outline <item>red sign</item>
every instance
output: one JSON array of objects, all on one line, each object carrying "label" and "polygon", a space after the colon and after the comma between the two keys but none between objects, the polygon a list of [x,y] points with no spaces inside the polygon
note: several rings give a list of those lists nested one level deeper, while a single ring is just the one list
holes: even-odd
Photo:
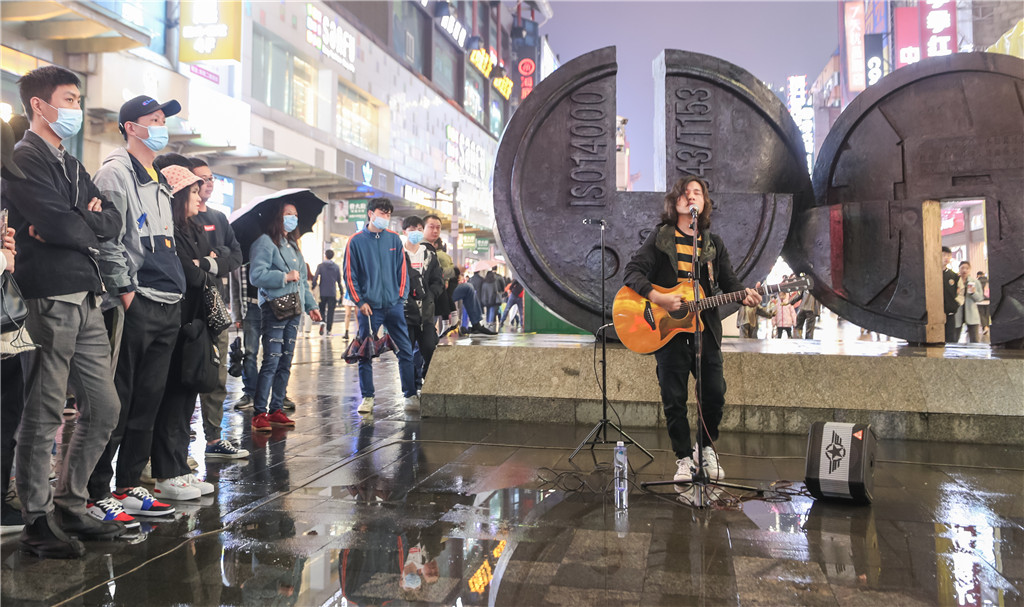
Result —
[{"label": "red sign", "polygon": [[534,60],[530,58],[523,58],[518,64],[518,69],[520,77],[520,98],[525,100],[531,92],[534,86],[534,77],[533,75],[536,70],[536,64]]},{"label": "red sign", "polygon": [[919,3],[921,48],[923,57],[931,57],[949,55],[958,51],[957,25],[956,26],[957,9],[955,0],[926,0]]},{"label": "red sign", "polygon": [[845,17],[844,21],[846,45],[846,59],[848,90],[852,92],[863,91],[866,87],[865,57],[864,36],[865,22],[864,3],[860,1],[847,1],[845,5]]},{"label": "red sign", "polygon": [[894,7],[896,66],[898,68],[915,63],[921,59],[919,16],[919,7]]},{"label": "red sign", "polygon": [[941,219],[941,234],[944,236],[959,233],[963,231],[965,226],[964,213],[962,209],[944,209],[940,211]]}]

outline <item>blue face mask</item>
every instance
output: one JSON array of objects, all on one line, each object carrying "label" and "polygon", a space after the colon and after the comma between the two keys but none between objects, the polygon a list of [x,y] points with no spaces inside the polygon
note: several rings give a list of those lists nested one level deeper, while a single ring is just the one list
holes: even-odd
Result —
[{"label": "blue face mask", "polygon": [[153,151],[159,151],[166,147],[169,140],[169,134],[166,126],[157,126],[156,125],[147,127],[149,135],[147,139],[140,139],[147,147]]},{"label": "blue face mask", "polygon": [[[79,109],[61,108],[57,108],[47,103],[52,108],[58,111],[58,117],[56,121],[52,122],[47,121],[52,131],[62,140],[73,136],[80,131],[83,123],[83,111]],[[44,115],[43,119],[46,120]]]},{"label": "blue face mask", "polygon": [[295,230],[298,226],[298,217],[295,215],[285,215],[283,219],[283,226],[287,234]]},{"label": "blue face mask", "polygon": [[387,229],[390,225],[390,221],[388,218],[375,216],[372,220],[373,225],[378,229],[383,230]]},{"label": "blue face mask", "polygon": [[408,239],[410,243],[414,245],[418,245],[423,240],[424,236],[424,231],[413,231],[408,234]]}]

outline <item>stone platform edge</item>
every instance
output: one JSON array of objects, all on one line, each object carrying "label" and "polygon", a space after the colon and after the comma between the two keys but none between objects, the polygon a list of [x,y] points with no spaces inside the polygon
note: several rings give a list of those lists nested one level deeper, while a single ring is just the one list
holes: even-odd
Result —
[{"label": "stone platform edge", "polygon": [[[871,423],[879,439],[935,440],[1024,446],[1024,360],[857,356],[829,354],[780,354],[724,352],[727,395],[721,430],[803,435],[814,421]],[[601,395],[593,348],[459,345],[437,348],[420,399],[424,416],[564,423],[593,424],[601,419]],[[664,427],[664,422],[653,358],[617,348],[608,350],[608,397],[625,427]]]}]

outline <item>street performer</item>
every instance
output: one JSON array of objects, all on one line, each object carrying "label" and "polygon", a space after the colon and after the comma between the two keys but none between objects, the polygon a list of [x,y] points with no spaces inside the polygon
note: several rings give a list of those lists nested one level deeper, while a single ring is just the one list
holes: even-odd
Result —
[{"label": "street performer", "polygon": [[[660,222],[633,256],[625,268],[624,284],[667,311],[680,310],[684,300],[677,294],[658,292],[651,283],[668,289],[692,279],[694,257],[701,263],[699,284],[707,297],[722,292],[745,291],[744,306],[757,306],[762,298],[755,290],[744,287],[735,274],[722,238],[710,231],[713,204],[708,195],[707,183],[695,176],[686,176],[678,180],[666,197]],[[676,482],[692,482],[695,467],[686,405],[688,376],[696,370],[696,351],[694,333],[680,332],[654,353],[668,433],[677,459]],[[726,388],[721,348],[722,326],[718,310],[714,306],[700,313],[703,341],[701,376],[703,387],[699,402],[703,410],[703,427],[697,430],[697,448],[702,450],[704,469],[709,479],[720,479],[724,477],[714,446],[723,412]],[[692,251],[694,223],[699,231],[697,252]]]}]

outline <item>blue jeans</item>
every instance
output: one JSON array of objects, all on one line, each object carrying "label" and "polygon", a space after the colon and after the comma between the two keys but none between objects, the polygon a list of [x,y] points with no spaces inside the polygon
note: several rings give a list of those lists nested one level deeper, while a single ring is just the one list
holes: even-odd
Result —
[{"label": "blue jeans", "polygon": [[501,316],[500,321],[501,325],[505,323],[508,315],[513,306],[518,306],[516,315],[519,319],[521,326],[522,324],[523,316],[523,300],[522,296],[517,297],[514,295],[510,294],[507,300],[505,309]]},{"label": "blue jeans", "polygon": [[263,413],[268,412],[272,413],[281,409],[290,374],[290,369],[301,315],[285,320],[278,320],[274,315],[270,305],[266,304],[262,309],[262,341],[263,357],[260,368],[256,392],[254,398],[254,413]]},{"label": "blue jeans", "polygon": [[[400,301],[388,309],[373,309],[370,318],[360,313],[357,317],[359,330],[358,335],[359,339],[364,339],[376,333],[380,326],[384,325],[397,350],[402,391],[405,397],[414,396],[416,392],[412,346],[408,333],[404,310],[404,302]],[[360,360],[358,364],[358,372],[361,395],[365,397],[373,397],[375,393],[372,371],[372,360]]]},{"label": "blue jeans", "polygon": [[475,325],[481,322],[482,316],[482,312],[475,290],[469,282],[459,284],[455,289],[452,296],[453,302],[458,301],[462,301],[469,320],[471,324]]},{"label": "blue jeans", "polygon": [[262,311],[256,303],[249,303],[243,321],[243,346],[244,350],[242,378],[243,382],[243,393],[251,397],[256,393],[259,370],[257,363],[260,347],[260,339],[262,323]]}]

